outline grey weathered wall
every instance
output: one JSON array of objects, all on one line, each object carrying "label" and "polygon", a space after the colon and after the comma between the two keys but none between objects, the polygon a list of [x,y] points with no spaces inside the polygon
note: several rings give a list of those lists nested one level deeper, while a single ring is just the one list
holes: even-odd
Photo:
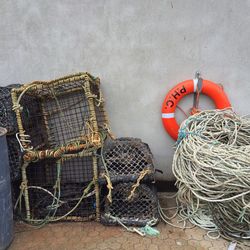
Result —
[{"label": "grey weathered wall", "polygon": [[[161,1],[139,0],[135,1],[113,0],[108,1],[62,0],[22,0],[14,1],[0,0],[0,81],[2,86],[13,83],[55,78],[71,73],[81,71],[86,71],[101,77],[106,100],[107,106],[113,130],[117,136],[129,136],[140,137],[150,145],[155,156],[156,166],[164,171],[164,179],[172,180],[171,165],[174,143],[164,131],[161,122],[161,104],[168,90],[177,83],[183,80],[192,78],[197,69],[201,70],[204,77],[213,81],[222,83],[236,111],[242,114],[248,113],[250,87],[249,83],[250,73],[250,14],[250,1],[238,0],[231,1],[227,0],[183,0]],[[182,107],[187,111],[192,98],[187,102],[182,102]],[[206,99],[202,105],[206,108]]]}]

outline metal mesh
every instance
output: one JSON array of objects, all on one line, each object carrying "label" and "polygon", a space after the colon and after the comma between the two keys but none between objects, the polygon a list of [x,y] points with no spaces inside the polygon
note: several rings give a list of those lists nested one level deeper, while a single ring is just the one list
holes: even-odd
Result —
[{"label": "metal mesh", "polygon": [[16,84],[15,85],[11,85],[4,87],[0,87],[0,127],[3,127],[7,129],[8,133],[8,134],[13,133],[17,131],[17,124],[16,120],[15,113],[12,109],[11,90],[12,88],[20,86],[21,85]]},{"label": "metal mesh", "polygon": [[16,181],[21,179],[21,173],[20,168],[22,160],[22,156],[19,144],[15,136],[16,135],[9,135],[6,137],[7,139],[8,152],[9,160],[10,172],[11,182]]},{"label": "metal mesh", "polygon": [[[103,156],[110,178],[112,182],[120,182],[133,181],[137,179],[141,173],[147,169],[151,170],[149,175],[148,173],[142,180],[145,181],[153,180],[154,176],[154,172],[153,157],[151,152],[147,144],[143,143],[140,139],[134,138],[120,138],[113,140],[107,140],[104,145],[103,152]],[[100,161],[100,177],[102,177],[105,172],[104,162]]]},{"label": "metal mesh", "polygon": [[158,203],[157,198],[156,191],[145,184],[141,184],[136,190],[134,196],[129,200],[128,198],[131,192],[133,183],[129,182],[130,183],[122,183],[118,184],[113,187],[112,196],[112,204],[106,198],[104,211],[101,217],[101,222],[105,224],[117,224],[117,219],[121,221],[123,224],[128,225],[144,226],[150,221],[154,220],[155,222],[158,221],[158,217],[157,206]]}]

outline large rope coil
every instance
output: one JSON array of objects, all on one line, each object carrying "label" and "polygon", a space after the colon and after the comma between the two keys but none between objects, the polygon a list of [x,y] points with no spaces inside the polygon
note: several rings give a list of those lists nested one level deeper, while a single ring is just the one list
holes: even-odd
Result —
[{"label": "large rope coil", "polygon": [[182,216],[190,219],[196,215],[200,209],[205,209],[207,214],[211,217],[215,225],[214,229],[218,228],[223,235],[227,235],[238,238],[250,238],[250,120],[245,117],[240,117],[234,113],[230,108],[226,110],[221,110],[203,111],[192,116],[183,122],[179,131],[178,145],[173,160],[173,172],[177,180],[176,184],[178,188],[177,200],[183,204],[189,212],[187,213],[182,213]]}]

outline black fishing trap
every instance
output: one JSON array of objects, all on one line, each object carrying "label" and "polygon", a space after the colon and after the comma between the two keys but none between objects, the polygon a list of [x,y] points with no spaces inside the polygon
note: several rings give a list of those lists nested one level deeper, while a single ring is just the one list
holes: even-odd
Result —
[{"label": "black fishing trap", "polygon": [[9,159],[10,172],[11,182],[18,181],[21,177],[20,172],[20,168],[22,156],[20,146],[16,138],[16,133],[18,129],[17,126],[17,122],[15,113],[13,110],[13,106],[11,96],[11,92],[12,88],[16,88],[22,85],[18,84],[12,84],[14,85],[9,85],[5,87],[0,87],[0,127],[3,127],[7,129],[7,134],[6,138],[7,142]]},{"label": "black fishing trap", "polygon": [[[92,180],[94,176],[93,171],[93,156],[86,156],[82,157],[75,157],[70,159],[66,159],[62,160],[60,168],[60,180],[61,184],[82,183],[93,181]],[[54,186],[57,179],[57,159],[45,159],[40,161],[30,163],[26,169],[28,181],[29,185],[46,186]]]},{"label": "black fishing trap", "polygon": [[[26,202],[26,206],[20,208],[19,215],[24,219],[31,223],[36,223],[37,221],[50,222],[59,220],[62,221],[84,221],[96,219],[97,207],[99,203],[96,199],[96,192],[99,192],[93,181],[94,177],[93,169],[95,168],[96,161],[95,156],[91,155],[79,157],[65,158],[59,162],[58,159],[46,159],[31,163],[26,167],[27,181],[27,185],[23,191],[28,190],[27,194],[21,198]],[[88,189],[85,196],[83,190]],[[29,211],[28,217],[27,215],[27,211]],[[90,187],[91,182],[93,182]]]},{"label": "black fishing trap", "polygon": [[9,135],[6,137],[7,141],[8,152],[9,160],[10,172],[11,182],[16,181],[21,179],[21,168],[20,168],[22,161],[22,155],[19,143],[18,142],[15,135]]},{"label": "black fishing trap", "polygon": [[108,174],[110,179],[112,183],[121,182],[136,181],[140,175],[144,176],[142,180],[143,182],[150,181],[154,180],[154,171],[153,157],[149,147],[146,143],[143,143],[140,139],[134,138],[119,138],[114,140],[107,140],[104,145],[103,150],[102,156],[99,162],[100,165],[99,170],[99,176],[102,180],[104,175]]},{"label": "black fishing trap", "polygon": [[7,134],[12,134],[16,132],[17,130],[17,123],[15,113],[12,108],[11,89],[17,87],[22,86],[18,84],[12,84],[14,85],[9,85],[5,87],[0,87],[0,127],[3,127],[7,129]]},{"label": "black fishing trap", "polygon": [[107,198],[105,201],[104,210],[101,216],[101,223],[109,225],[119,225],[121,221],[122,224],[129,226],[144,226],[148,223],[152,225],[156,224],[159,220],[157,205],[158,207],[158,200],[155,188],[151,186],[144,184],[139,185],[135,190],[133,195],[131,197],[131,192],[133,189],[134,182],[129,182],[127,183],[120,183],[113,186],[112,195],[112,203]]},{"label": "black fishing trap", "polygon": [[38,150],[54,149],[70,143],[74,143],[87,144],[86,147],[100,143],[97,133],[107,128],[108,124],[104,107],[102,94],[100,88],[100,82],[99,78],[95,78],[87,73],[79,73],[54,80],[46,82],[38,81],[27,84],[13,90],[12,99],[14,105],[14,109],[17,115],[19,133],[21,144],[25,149]]},{"label": "black fishing trap", "polygon": [[66,219],[79,217],[84,220],[94,216],[98,221],[100,213],[99,191],[97,163],[95,152],[100,148],[109,131],[109,126],[104,106],[104,100],[101,91],[99,78],[86,73],[79,73],[48,81],[36,81],[14,88],[11,93],[13,108],[18,126],[17,135],[22,153],[22,181],[20,189],[19,209],[23,218],[32,223],[38,220],[53,221],[57,218]]},{"label": "black fishing trap", "polygon": [[[157,223],[158,218],[156,190],[152,184],[144,184],[154,182],[154,170],[153,157],[148,145],[135,138],[121,138],[113,140],[106,138],[112,137],[106,113],[104,107],[104,101],[100,87],[100,79],[92,76],[88,73],[78,73],[50,81],[37,81],[29,83],[0,91],[0,99],[4,104],[0,109],[0,125],[5,124],[10,132],[8,144],[12,178],[15,183],[13,187],[17,214],[28,223],[40,225],[49,222],[69,220],[74,221],[99,220],[102,211],[102,222],[106,224],[120,224],[118,221],[126,225],[144,226],[148,224],[152,225]],[[16,186],[21,190],[16,195]]]},{"label": "black fishing trap", "polygon": [[59,190],[55,195],[55,190],[53,186],[41,186],[39,187],[31,185],[28,187],[29,191],[30,209],[30,221],[36,221],[40,220],[45,222],[47,218],[49,222],[58,221],[87,221],[92,220],[96,218],[96,202],[94,188],[89,193],[85,198],[81,200],[81,196],[83,195],[84,188],[88,187],[88,183],[79,183],[77,184],[73,183],[71,184],[61,184],[60,190],[60,194],[58,194]]}]

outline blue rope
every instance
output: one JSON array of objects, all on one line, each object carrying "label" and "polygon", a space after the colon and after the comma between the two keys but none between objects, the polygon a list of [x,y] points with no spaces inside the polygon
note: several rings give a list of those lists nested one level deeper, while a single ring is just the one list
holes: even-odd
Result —
[{"label": "blue rope", "polygon": [[176,144],[179,145],[183,139],[189,136],[189,135],[200,136],[201,136],[201,132],[204,130],[198,130],[194,132],[188,132],[188,130],[187,129],[190,123],[190,122],[199,120],[203,120],[201,119],[196,117],[190,116],[191,117],[187,118],[183,126],[179,129],[178,134],[178,138]]}]

